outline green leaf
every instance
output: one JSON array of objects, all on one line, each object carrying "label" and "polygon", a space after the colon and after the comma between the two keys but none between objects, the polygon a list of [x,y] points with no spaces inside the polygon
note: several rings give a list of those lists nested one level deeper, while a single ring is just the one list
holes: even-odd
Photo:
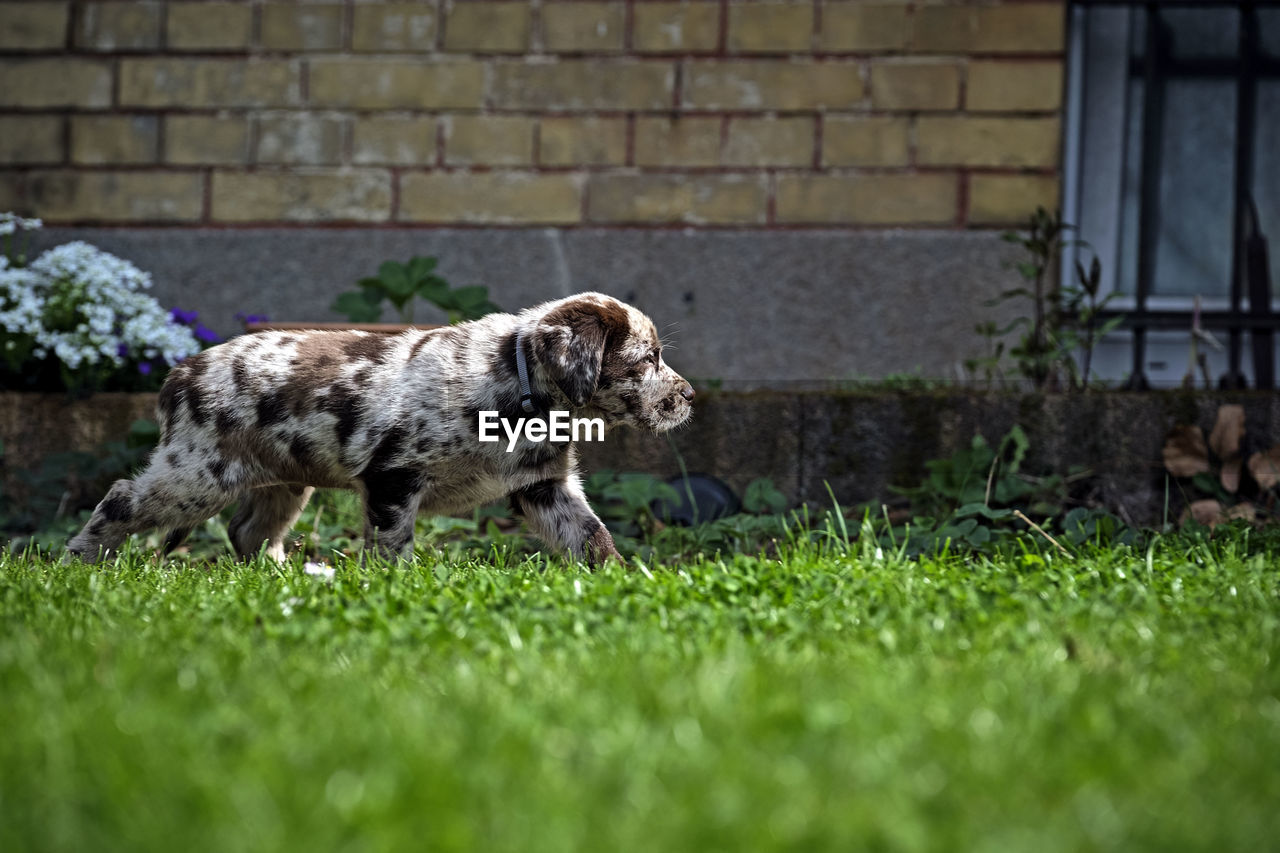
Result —
[{"label": "green leaf", "polygon": [[1123,324],[1125,317],[1121,316],[1109,319],[1099,328],[1096,334],[1098,338],[1108,334]]},{"label": "green leaf", "polygon": [[[376,322],[382,313],[376,301],[371,301],[369,297],[371,290],[366,289],[358,292],[347,292],[339,295],[330,307],[334,312],[345,316],[353,322]],[[381,300],[375,294],[375,299]]]},{"label": "green leaf", "polygon": [[413,294],[414,284],[405,265],[392,261],[385,261],[379,268],[379,278],[388,296],[394,301],[399,298],[401,304]]},{"label": "green leaf", "polygon": [[1016,267],[1020,274],[1025,278],[1033,280],[1039,276],[1043,268],[1034,262],[1019,262]]},{"label": "green leaf", "polygon": [[417,292],[420,297],[443,308],[452,307],[449,301],[449,286],[445,280],[435,275],[428,275],[418,283]]},{"label": "green leaf", "polygon": [[995,521],[1007,519],[1013,516],[1013,510],[1007,509],[994,509],[980,502],[976,502],[963,505],[955,511],[953,518],[962,519],[976,516],[980,516]]},{"label": "green leaf", "polygon": [[453,289],[455,303],[460,308],[465,309],[482,304],[488,300],[488,287],[472,285]]},{"label": "green leaf", "polygon": [[991,532],[989,528],[979,525],[974,528],[969,534],[964,537],[969,544],[974,547],[980,547],[988,543],[991,538]]},{"label": "green leaf", "polygon": [[437,264],[437,259],[433,257],[427,257],[415,256],[409,262],[407,266],[407,273],[409,278],[415,286],[420,286],[423,281],[430,277]]},{"label": "green leaf", "polygon": [[1010,431],[1001,441],[997,454],[1003,458],[1006,449],[1012,447],[1012,455],[1006,465],[1007,474],[1015,474],[1019,470],[1029,448],[1030,442],[1023,428],[1019,425],[1015,424]]},{"label": "green leaf", "polygon": [[786,496],[776,489],[771,479],[767,478],[757,478],[747,485],[742,501],[743,508],[750,512],[758,514],[771,513],[780,513],[785,509],[787,501]]}]

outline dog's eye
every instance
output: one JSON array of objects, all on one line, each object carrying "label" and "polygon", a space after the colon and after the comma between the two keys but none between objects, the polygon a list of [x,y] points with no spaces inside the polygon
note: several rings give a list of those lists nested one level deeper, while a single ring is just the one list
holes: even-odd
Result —
[{"label": "dog's eye", "polygon": [[660,364],[660,351],[655,350],[650,353],[648,360],[656,367]]}]

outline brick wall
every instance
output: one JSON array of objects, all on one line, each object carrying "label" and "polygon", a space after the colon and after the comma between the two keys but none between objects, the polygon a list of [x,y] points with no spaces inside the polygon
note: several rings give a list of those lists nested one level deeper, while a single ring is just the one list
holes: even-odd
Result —
[{"label": "brick wall", "polygon": [[153,2],[0,2],[0,210],[20,210],[59,224],[175,224],[378,223],[515,225],[874,226],[982,227],[1012,223],[1057,198],[1064,19],[1063,2],[908,2],[697,0],[427,0],[423,2]]}]

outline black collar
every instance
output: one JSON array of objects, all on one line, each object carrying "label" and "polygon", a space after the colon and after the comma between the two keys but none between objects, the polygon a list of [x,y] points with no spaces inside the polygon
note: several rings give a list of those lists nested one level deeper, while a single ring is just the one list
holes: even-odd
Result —
[{"label": "black collar", "polygon": [[522,331],[517,331],[515,341],[515,354],[518,380],[521,394],[520,399],[522,409],[528,414],[534,414],[537,410],[533,403],[527,365],[523,347],[523,335]]}]

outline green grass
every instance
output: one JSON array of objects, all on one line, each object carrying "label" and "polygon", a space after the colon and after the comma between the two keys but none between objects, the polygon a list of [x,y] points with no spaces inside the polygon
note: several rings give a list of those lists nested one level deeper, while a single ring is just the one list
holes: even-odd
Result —
[{"label": "green grass", "polygon": [[391,567],[340,562],[332,581],[306,574],[301,566],[158,564],[141,552],[99,568],[21,556],[0,558],[0,849],[7,850],[838,850],[1264,850],[1280,845],[1280,586],[1276,545],[1238,532],[1216,542],[1192,537],[1157,539],[1147,548],[1086,549],[1067,559],[1032,541],[1001,557],[908,560],[866,548],[785,547],[778,558],[737,556],[590,574],[574,565],[497,553]]}]

